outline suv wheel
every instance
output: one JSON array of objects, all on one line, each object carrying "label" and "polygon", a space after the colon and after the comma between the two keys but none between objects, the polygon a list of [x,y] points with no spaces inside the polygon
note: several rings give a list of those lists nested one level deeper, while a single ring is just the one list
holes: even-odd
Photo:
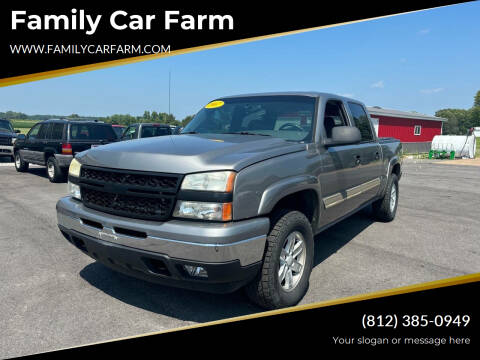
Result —
[{"label": "suv wheel", "polygon": [[24,161],[20,154],[21,153],[17,151],[16,153],[15,151],[14,157],[15,167],[18,172],[23,172],[27,171],[29,167],[29,163]]},{"label": "suv wheel", "polygon": [[389,177],[384,197],[382,199],[378,200],[372,204],[373,214],[377,219],[381,221],[388,222],[392,221],[395,217],[398,204],[399,189],[398,184],[398,178],[396,174],[392,173]]},{"label": "suv wheel", "polygon": [[64,178],[64,173],[62,169],[63,168],[60,168],[56,159],[54,156],[52,156],[48,158],[47,163],[47,174],[50,181],[50,182],[55,183],[62,181]]},{"label": "suv wheel", "polygon": [[260,306],[267,309],[275,309],[295,305],[302,299],[308,289],[309,279],[313,264],[314,246],[313,232],[309,221],[302,212],[286,210],[280,213],[275,219],[271,230],[268,236],[262,268],[254,281],[246,286],[246,291],[251,300]]}]

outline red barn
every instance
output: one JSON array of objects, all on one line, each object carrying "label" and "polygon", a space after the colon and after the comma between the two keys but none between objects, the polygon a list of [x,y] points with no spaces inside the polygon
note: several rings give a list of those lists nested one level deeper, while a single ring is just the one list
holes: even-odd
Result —
[{"label": "red barn", "polygon": [[399,139],[403,144],[404,151],[412,153],[417,152],[429,152],[434,135],[442,135],[442,127],[443,123],[446,119],[414,112],[401,111],[381,108],[382,107],[368,107],[368,109],[378,137],[393,137]]}]

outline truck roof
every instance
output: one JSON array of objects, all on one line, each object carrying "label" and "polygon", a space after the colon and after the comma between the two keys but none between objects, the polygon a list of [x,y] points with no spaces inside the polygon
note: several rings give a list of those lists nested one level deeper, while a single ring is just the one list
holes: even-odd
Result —
[{"label": "truck roof", "polygon": [[219,97],[219,99],[223,99],[243,97],[264,96],[296,96],[319,97],[336,97],[356,101],[358,102],[358,100],[339,95],[337,94],[321,92],[311,91],[290,91],[286,92],[270,92],[258,93],[242,94],[229,96]]}]

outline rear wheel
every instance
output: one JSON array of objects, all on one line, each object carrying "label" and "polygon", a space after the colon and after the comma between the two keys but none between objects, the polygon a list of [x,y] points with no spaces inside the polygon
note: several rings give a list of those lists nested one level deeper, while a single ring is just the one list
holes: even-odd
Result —
[{"label": "rear wheel", "polygon": [[15,167],[18,172],[23,172],[27,171],[29,167],[29,163],[24,161],[20,153],[20,152],[17,151],[14,155],[14,157]]},{"label": "rear wheel", "polygon": [[64,172],[60,166],[59,166],[57,161],[55,157],[53,156],[52,156],[48,158],[47,163],[47,174],[50,181],[50,182],[55,183],[63,181],[65,177]]},{"label": "rear wheel", "polygon": [[246,291],[251,300],[263,308],[270,309],[280,308],[295,305],[302,299],[308,289],[309,279],[313,263],[314,242],[312,229],[309,221],[302,212],[285,210],[279,213],[267,238],[266,249],[262,269],[252,283],[246,285]]},{"label": "rear wheel", "polygon": [[378,220],[386,222],[392,221],[395,217],[397,209],[398,203],[399,190],[398,183],[398,178],[396,174],[392,173],[389,177],[384,197],[382,199],[378,200],[372,204],[373,214]]}]

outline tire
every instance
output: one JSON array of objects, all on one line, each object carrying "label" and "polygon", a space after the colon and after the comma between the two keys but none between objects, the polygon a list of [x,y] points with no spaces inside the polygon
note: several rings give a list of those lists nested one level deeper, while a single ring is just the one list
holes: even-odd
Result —
[{"label": "tire", "polygon": [[399,192],[398,179],[396,174],[393,173],[389,176],[386,188],[384,197],[378,200],[372,204],[373,214],[375,218],[379,220],[384,222],[388,222],[392,221],[395,217],[398,205]]},{"label": "tire", "polygon": [[[313,264],[314,246],[314,239],[311,225],[305,215],[298,211],[284,210],[277,214],[272,222],[272,227],[267,239],[262,268],[256,278],[246,286],[246,293],[253,302],[265,309],[274,309],[296,305],[303,297],[308,289],[309,279]],[[288,248],[288,241],[295,238],[293,248],[297,246],[297,252],[300,248],[299,244],[303,242],[302,251],[292,257],[296,261],[292,262],[292,258],[284,255]],[[295,267],[303,262],[302,271],[295,271]],[[285,270],[281,273],[286,275],[281,277],[279,271],[281,267]],[[288,279],[293,281],[287,284]]]},{"label": "tire", "polygon": [[15,167],[18,172],[24,172],[28,171],[29,165],[29,163],[24,161],[20,153],[21,152],[15,152],[14,157]]},{"label": "tire", "polygon": [[60,166],[59,166],[57,161],[55,157],[53,156],[52,156],[48,158],[47,163],[47,175],[50,182],[55,183],[61,182],[64,180],[65,176],[64,172]]}]

